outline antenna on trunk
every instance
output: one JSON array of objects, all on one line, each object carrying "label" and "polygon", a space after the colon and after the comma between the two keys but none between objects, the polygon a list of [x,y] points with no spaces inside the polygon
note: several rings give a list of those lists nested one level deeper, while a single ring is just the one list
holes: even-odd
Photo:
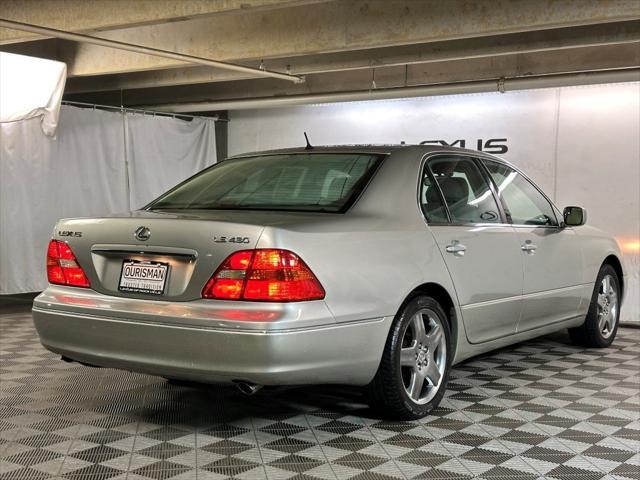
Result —
[{"label": "antenna on trunk", "polygon": [[309,150],[313,149],[313,146],[310,144],[309,139],[306,132],[304,132],[304,135],[306,142],[305,150]]}]

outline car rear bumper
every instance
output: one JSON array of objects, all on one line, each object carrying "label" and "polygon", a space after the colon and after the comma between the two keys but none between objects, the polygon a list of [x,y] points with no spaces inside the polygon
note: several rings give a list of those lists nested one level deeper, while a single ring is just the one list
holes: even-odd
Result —
[{"label": "car rear bumper", "polygon": [[[338,324],[334,322],[292,329],[285,313],[283,323],[287,328],[256,328],[261,322],[193,317],[184,314],[189,304],[177,306],[161,302],[136,299],[130,313],[114,307],[118,299],[130,305],[131,299],[120,299],[78,289],[51,287],[34,300],[33,318],[42,343],[49,350],[74,360],[93,365],[128,370],[173,378],[192,380],[211,383],[250,382],[263,385],[288,385],[330,383],[365,385],[375,376],[392,319],[388,317]],[[214,302],[211,309],[219,313],[219,306]],[[146,307],[152,313],[141,315]],[[109,309],[101,302],[111,302]],[[247,318],[261,314],[254,311]],[[277,319],[272,325],[279,326]]]}]

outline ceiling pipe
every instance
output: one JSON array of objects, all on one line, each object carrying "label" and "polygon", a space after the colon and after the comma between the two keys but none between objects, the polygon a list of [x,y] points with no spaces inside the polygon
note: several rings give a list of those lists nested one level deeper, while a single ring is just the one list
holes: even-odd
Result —
[{"label": "ceiling pipe", "polygon": [[73,41],[88,43],[101,46],[171,59],[183,62],[246,73],[262,77],[270,77],[290,81],[294,83],[304,83],[304,77],[258,68],[251,67],[184,54],[148,47],[76,33],[5,19],[0,19],[0,27],[23,31]]},{"label": "ceiling pipe", "polygon": [[460,94],[510,91],[596,84],[640,81],[640,68],[633,68],[611,71],[599,71],[526,77],[506,78],[495,80],[474,81],[429,85],[331,93],[311,94],[204,102],[182,103],[147,106],[145,108],[174,113],[272,108],[310,104],[393,99]]}]

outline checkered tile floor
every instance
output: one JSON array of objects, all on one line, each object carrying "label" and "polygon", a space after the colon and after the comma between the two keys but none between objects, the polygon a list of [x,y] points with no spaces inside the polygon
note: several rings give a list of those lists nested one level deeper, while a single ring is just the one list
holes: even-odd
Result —
[{"label": "checkered tile floor", "polygon": [[454,368],[446,397],[436,413],[418,422],[380,421],[368,410],[357,390],[337,387],[305,388],[260,393],[248,398],[230,388],[174,386],[159,378],[107,369],[93,369],[63,362],[40,346],[28,313],[0,314],[0,477],[4,480],[59,478],[70,479],[267,479],[271,480],[342,479],[364,480],[430,478],[438,479],[471,478],[500,479],[640,479],[640,329],[620,329],[613,347],[602,351],[571,347],[563,334],[521,344],[467,362]]}]

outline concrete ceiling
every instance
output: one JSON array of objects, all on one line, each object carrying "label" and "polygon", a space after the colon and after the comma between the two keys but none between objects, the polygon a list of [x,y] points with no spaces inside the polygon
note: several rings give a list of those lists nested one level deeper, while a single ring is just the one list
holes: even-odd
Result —
[{"label": "concrete ceiling", "polygon": [[66,99],[113,105],[139,106],[325,93],[579,72],[628,69],[640,67],[640,0],[187,0],[0,0],[0,18],[28,23],[190,55],[305,76],[305,83],[295,84],[286,81],[191,64],[184,61],[34,35],[20,31],[0,28],[0,50],[60,60],[68,64]]}]

